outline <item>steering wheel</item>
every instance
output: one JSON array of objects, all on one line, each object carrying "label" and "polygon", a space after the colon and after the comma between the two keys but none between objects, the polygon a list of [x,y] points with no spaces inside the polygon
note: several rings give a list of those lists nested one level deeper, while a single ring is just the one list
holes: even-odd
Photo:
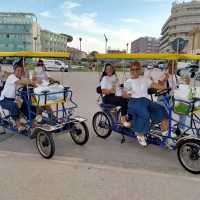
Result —
[{"label": "steering wheel", "polygon": [[[34,87],[33,85],[29,84],[28,84],[28,90],[35,88]],[[25,85],[20,87],[16,90],[19,92],[20,92],[20,90],[27,86],[27,85]]]},{"label": "steering wheel", "polygon": [[56,84],[59,85],[61,83],[59,82],[50,82],[48,85],[48,86]]},{"label": "steering wheel", "polygon": [[165,96],[166,94],[167,93],[172,90],[171,89],[170,87],[168,88],[167,88],[156,93],[155,96],[161,96],[161,95]]}]

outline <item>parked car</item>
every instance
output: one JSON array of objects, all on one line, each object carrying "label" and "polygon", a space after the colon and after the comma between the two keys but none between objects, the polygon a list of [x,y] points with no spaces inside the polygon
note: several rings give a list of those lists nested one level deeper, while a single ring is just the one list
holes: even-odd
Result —
[{"label": "parked car", "polygon": [[72,65],[71,67],[73,70],[84,69],[86,67],[77,65]]},{"label": "parked car", "polygon": [[4,59],[4,61],[3,59],[1,63],[4,64],[12,64],[14,60],[15,59]]},{"label": "parked car", "polygon": [[[197,73],[199,69],[199,65],[195,64],[190,64],[188,65],[183,68],[182,69],[188,69],[191,74],[191,78],[194,78],[195,74]],[[177,75],[179,75],[180,77],[181,70],[181,69],[178,70],[177,71]]]},{"label": "parked car", "polygon": [[45,70],[48,71],[54,71],[58,70],[63,72],[64,71],[68,71],[68,65],[67,65],[63,62],[59,60],[53,60],[47,59],[43,59],[43,61],[45,65]]},{"label": "parked car", "polygon": [[147,67],[147,69],[153,69],[154,68],[152,63],[149,63]]}]

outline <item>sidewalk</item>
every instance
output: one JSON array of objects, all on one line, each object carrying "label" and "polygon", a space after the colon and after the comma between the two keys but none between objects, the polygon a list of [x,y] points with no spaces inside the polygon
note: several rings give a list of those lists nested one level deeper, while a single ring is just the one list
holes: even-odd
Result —
[{"label": "sidewalk", "polygon": [[42,158],[37,154],[19,153],[3,151],[0,151],[0,175],[1,179],[0,184],[0,200],[50,200],[100,200],[104,199],[109,200],[152,200],[167,200],[171,199],[178,200],[200,200],[200,190],[198,187],[200,180],[199,176],[195,176],[190,174],[176,175],[169,172],[163,173],[152,172],[152,171],[140,168],[140,169],[134,167],[130,168],[118,167],[103,163],[93,164],[82,159],[65,157],[54,156],[51,160],[46,160]]}]

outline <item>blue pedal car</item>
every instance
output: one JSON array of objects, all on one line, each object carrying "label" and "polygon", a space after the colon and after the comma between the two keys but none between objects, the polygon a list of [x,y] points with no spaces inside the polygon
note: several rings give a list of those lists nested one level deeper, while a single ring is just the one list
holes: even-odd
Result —
[{"label": "blue pedal car", "polygon": [[[194,174],[200,174],[200,119],[197,113],[200,113],[200,109],[198,110],[195,109],[195,103],[200,101],[200,97],[193,97],[191,101],[189,102],[174,98],[173,98],[167,94],[170,88],[163,90],[158,92],[154,90],[153,91],[149,90],[149,94],[159,96],[164,94],[165,97],[161,99],[167,107],[169,115],[168,118],[168,129],[169,135],[163,137],[160,124],[153,124],[149,121],[149,130],[146,134],[146,140],[147,144],[152,144],[160,147],[169,149],[173,150],[177,150],[177,155],[180,162],[183,167],[188,171]],[[95,133],[102,138],[108,138],[113,131],[122,135],[122,144],[125,140],[125,136],[136,138],[137,135],[134,130],[134,118],[133,111],[128,109],[128,115],[133,117],[129,120],[131,120],[133,125],[131,128],[127,128],[120,124],[120,109],[118,110],[115,105],[110,104],[106,104],[103,102],[101,90],[100,86],[96,88],[96,92],[100,95],[98,100],[96,102],[100,109],[101,110],[94,114],[92,123]],[[102,54],[96,54],[96,59],[117,59],[115,58],[124,59],[138,59],[150,57],[155,58],[165,59],[171,57],[171,60],[176,60],[178,55],[164,54],[157,55],[159,54],[125,54],[127,55],[115,54],[106,55]],[[177,128],[178,120],[174,119],[173,113],[177,114],[186,115],[188,119],[189,117],[190,125],[180,124],[185,126],[185,130],[183,133]],[[187,109],[180,111],[180,103],[187,105]],[[176,133],[177,137],[172,139],[171,134],[172,132]],[[173,122],[175,123],[173,126]]]},{"label": "blue pedal car", "polygon": [[[27,85],[25,90],[24,87],[18,89],[17,93],[23,100],[28,110],[28,119],[21,112],[21,124],[26,127],[26,131],[19,133],[31,139],[36,139],[36,145],[40,154],[46,159],[50,159],[54,154],[55,150],[55,146],[53,138],[53,135],[57,135],[62,134],[69,133],[76,144],[83,145],[88,142],[89,134],[88,128],[85,122],[87,119],[79,116],[73,117],[74,109],[78,107],[76,103],[73,102],[72,97],[72,90],[67,86],[61,86],[63,89],[57,92],[51,92],[47,90],[41,91],[40,94],[34,92],[33,86]],[[0,125],[4,131],[4,132],[0,134],[6,134],[6,129],[7,129],[13,132],[18,133],[17,125],[6,110],[1,109],[0,116]],[[67,53],[42,53],[22,52],[18,53],[17,52],[13,53],[7,53],[7,56],[35,57],[67,57],[70,55]],[[56,107],[53,111],[55,118],[51,118],[49,117],[52,113],[47,112],[45,108],[46,105],[50,105]],[[40,127],[34,128],[32,126],[32,116],[34,116],[37,123]],[[50,98],[56,95],[63,97],[58,100],[50,100]],[[37,108],[39,111],[39,113],[34,112],[32,108]]]}]

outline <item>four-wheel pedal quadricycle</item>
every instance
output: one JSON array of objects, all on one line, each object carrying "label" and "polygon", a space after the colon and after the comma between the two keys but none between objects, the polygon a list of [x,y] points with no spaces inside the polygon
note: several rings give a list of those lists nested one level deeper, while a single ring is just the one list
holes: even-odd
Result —
[{"label": "four-wheel pedal quadricycle", "polygon": [[[156,96],[164,96],[161,100],[166,106],[168,110],[168,132],[169,132],[168,136],[163,136],[162,133],[160,124],[152,124],[150,121],[150,126],[149,131],[146,135],[146,140],[147,144],[152,144],[157,146],[174,150],[177,150],[178,159],[183,167],[188,171],[194,174],[200,174],[200,119],[197,114],[200,113],[200,106],[196,105],[200,104],[200,92],[193,95],[192,99],[188,100],[180,99],[176,98],[176,94],[174,97],[168,95],[170,88],[166,88],[168,89],[162,91],[156,92],[158,91],[149,90],[151,95],[156,93]],[[134,131],[134,115],[133,111],[128,109],[128,113],[131,118],[133,126],[131,128],[127,128],[123,127],[123,125],[119,123],[120,113],[120,109],[118,110],[115,105],[109,104],[104,103],[102,98],[101,89],[100,87],[97,87],[97,93],[100,94],[99,99],[96,101],[101,110],[93,115],[93,126],[94,130],[99,137],[104,138],[109,137],[112,131],[122,134],[122,142],[126,141],[125,140],[124,135],[136,138],[137,135]],[[96,54],[95,57],[101,60],[106,59],[111,60],[115,59],[130,60],[180,60],[178,59],[187,60],[200,60],[199,56],[194,55],[178,54],[141,54]],[[182,115],[186,115],[188,120],[187,121],[188,125],[179,123],[180,124],[185,126],[185,131],[181,132],[178,127],[178,122],[175,118],[175,114]],[[194,87],[182,91],[188,94],[194,89]],[[177,137],[173,138],[171,137],[172,133],[176,133]],[[197,92],[200,88],[195,87],[195,92],[196,90]],[[124,64],[124,71],[126,67]],[[176,90],[179,92],[180,88]]]},{"label": "four-wheel pedal quadricycle", "polygon": [[[40,88],[33,88],[33,86],[27,85],[24,90],[24,87],[19,87],[17,93],[25,103],[28,111],[28,117],[25,117],[22,112],[20,121],[23,126],[26,127],[26,131],[20,133],[32,139],[36,138],[36,145],[40,154],[47,159],[51,158],[54,154],[55,150],[53,135],[57,135],[66,133],[70,133],[71,136],[75,143],[81,145],[87,143],[89,137],[89,133],[88,128],[85,122],[88,119],[78,116],[73,118],[74,109],[78,107],[77,104],[72,101],[72,92],[69,86],[64,85],[62,80],[61,83],[59,84],[50,84]],[[2,56],[13,57],[17,57],[54,58],[64,58],[69,57],[69,53],[48,53],[38,52],[34,53],[30,52],[2,52]],[[10,117],[9,113],[5,110],[1,109],[0,121],[0,125],[4,129],[4,133],[6,133],[6,128],[13,132],[18,133],[18,129],[16,124],[14,120]],[[32,120],[34,118],[39,126],[35,128],[32,127]],[[46,110],[45,106],[51,106],[53,109],[52,113]],[[63,72],[62,74],[62,78],[63,79]]]}]

